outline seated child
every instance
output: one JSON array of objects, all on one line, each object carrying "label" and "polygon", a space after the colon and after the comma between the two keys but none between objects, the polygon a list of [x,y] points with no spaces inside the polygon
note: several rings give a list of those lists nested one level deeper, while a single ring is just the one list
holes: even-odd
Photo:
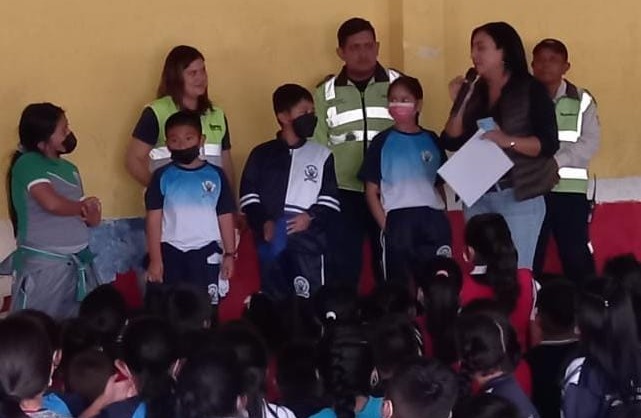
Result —
[{"label": "seated child", "polygon": [[452,370],[437,361],[421,358],[413,361],[397,371],[388,386],[382,410],[382,418],[447,418],[451,416],[458,392],[456,376]]}]

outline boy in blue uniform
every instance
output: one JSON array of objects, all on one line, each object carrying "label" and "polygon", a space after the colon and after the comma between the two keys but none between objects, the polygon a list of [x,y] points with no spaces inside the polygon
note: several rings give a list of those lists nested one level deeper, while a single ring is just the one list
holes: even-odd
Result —
[{"label": "boy in blue uniform", "polygon": [[228,279],[233,275],[235,251],[233,216],[235,205],[229,185],[221,169],[198,158],[204,139],[198,115],[182,111],[171,116],[167,121],[165,127],[168,148],[171,153],[172,163],[155,171],[145,195],[145,202],[147,211],[146,224],[147,242],[149,254],[148,281],[160,282],[171,285],[182,281],[194,283],[209,293],[214,317],[218,303],[218,276]]},{"label": "boy in blue uniform", "polygon": [[326,252],[326,229],[333,216],[339,211],[338,193],[332,153],[326,147],[307,140],[313,134],[316,123],[312,96],[305,88],[295,84],[287,84],[278,88],[273,95],[274,112],[281,127],[276,139],[262,144],[253,149],[244,168],[240,188],[240,205],[254,234],[258,249],[261,275],[261,290],[277,302],[294,295],[308,299],[324,282],[324,256]]}]

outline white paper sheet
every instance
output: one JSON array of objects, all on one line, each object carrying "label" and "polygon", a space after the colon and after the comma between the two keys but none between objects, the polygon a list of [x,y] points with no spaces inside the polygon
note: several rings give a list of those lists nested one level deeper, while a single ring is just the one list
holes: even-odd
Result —
[{"label": "white paper sheet", "polygon": [[502,149],[492,141],[480,138],[485,131],[479,129],[444,165],[437,171],[467,206],[471,206],[513,166],[512,162]]}]

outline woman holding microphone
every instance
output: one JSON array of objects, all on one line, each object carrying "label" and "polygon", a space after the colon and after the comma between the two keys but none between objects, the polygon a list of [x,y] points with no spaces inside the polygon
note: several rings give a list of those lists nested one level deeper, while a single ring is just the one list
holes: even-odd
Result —
[{"label": "woman holding microphone", "polygon": [[[518,266],[531,269],[538,237],[545,214],[544,194],[552,188],[558,179],[556,165],[552,157],[559,147],[554,106],[544,87],[529,74],[523,44],[516,30],[505,22],[491,22],[474,29],[471,38],[471,56],[477,76],[467,80],[457,76],[450,84],[450,95],[456,101],[441,137],[442,145],[449,150],[458,150],[477,130],[477,122],[486,118],[483,139],[492,141],[502,148],[514,163],[513,167],[475,203],[470,207],[463,207],[466,220],[477,214],[493,212],[500,213],[506,220],[518,253]],[[487,118],[491,118],[491,128],[487,130]]]}]

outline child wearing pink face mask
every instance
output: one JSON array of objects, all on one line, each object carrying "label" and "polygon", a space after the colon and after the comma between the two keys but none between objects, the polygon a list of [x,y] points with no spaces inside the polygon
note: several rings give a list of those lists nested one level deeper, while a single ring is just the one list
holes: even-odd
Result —
[{"label": "child wearing pink face mask", "polygon": [[413,267],[438,255],[451,256],[451,232],[449,222],[444,210],[445,206],[437,171],[446,159],[443,148],[439,146],[439,137],[433,132],[422,128],[418,123],[418,116],[422,106],[423,92],[419,81],[413,77],[402,76],[390,84],[388,92],[389,111],[395,122],[394,126],[377,134],[367,152],[360,175],[366,186],[366,197],[369,208],[384,234],[383,247],[383,261],[386,279],[409,286],[413,273]]}]

